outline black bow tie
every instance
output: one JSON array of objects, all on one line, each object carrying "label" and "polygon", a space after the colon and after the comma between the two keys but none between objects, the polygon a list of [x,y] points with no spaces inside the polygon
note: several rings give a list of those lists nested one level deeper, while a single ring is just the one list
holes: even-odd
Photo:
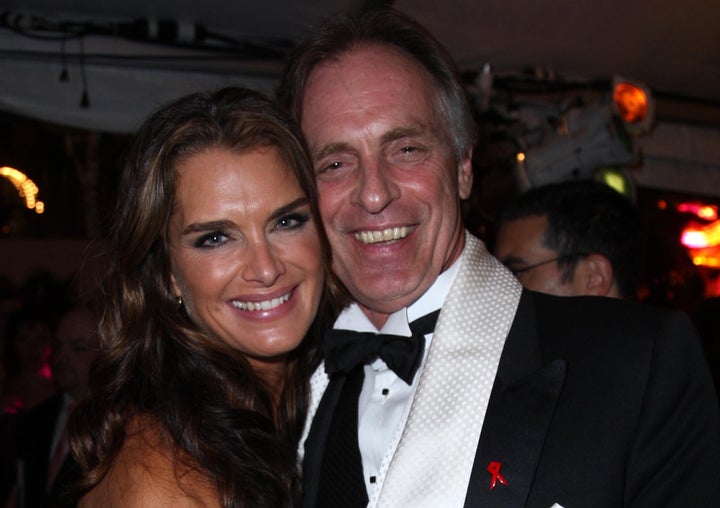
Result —
[{"label": "black bow tie", "polygon": [[411,384],[415,373],[420,364],[424,349],[425,341],[424,335],[433,331],[440,310],[437,310],[410,323],[412,337],[337,329],[328,330],[324,337],[325,370],[329,375],[338,372],[347,373],[358,365],[371,363],[379,357],[385,362],[387,366],[409,385]]}]

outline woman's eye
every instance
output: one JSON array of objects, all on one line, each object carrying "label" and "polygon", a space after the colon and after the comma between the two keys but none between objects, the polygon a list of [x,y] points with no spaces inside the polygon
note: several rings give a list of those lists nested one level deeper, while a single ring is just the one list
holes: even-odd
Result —
[{"label": "woman's eye", "polygon": [[195,246],[199,248],[214,248],[223,245],[227,241],[228,237],[225,233],[221,232],[213,232],[202,236],[198,238],[195,242]]},{"label": "woman's eye", "polygon": [[278,229],[285,230],[290,230],[299,228],[303,226],[310,218],[308,214],[298,213],[293,214],[289,214],[279,218],[276,224]]}]

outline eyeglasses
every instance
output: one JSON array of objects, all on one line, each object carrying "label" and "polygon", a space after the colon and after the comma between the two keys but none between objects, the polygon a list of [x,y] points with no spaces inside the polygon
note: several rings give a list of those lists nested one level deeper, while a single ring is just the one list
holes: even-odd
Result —
[{"label": "eyeglasses", "polygon": [[513,274],[517,277],[518,275],[539,267],[548,264],[555,262],[561,261],[578,257],[583,257],[588,255],[585,253],[574,253],[570,254],[563,255],[550,259],[527,266],[520,268],[515,269],[508,267]]}]

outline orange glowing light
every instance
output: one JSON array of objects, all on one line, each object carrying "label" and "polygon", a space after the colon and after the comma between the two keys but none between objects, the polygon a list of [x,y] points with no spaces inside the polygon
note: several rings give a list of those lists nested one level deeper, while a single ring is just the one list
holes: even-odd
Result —
[{"label": "orange glowing light", "polygon": [[699,256],[694,256],[692,259],[693,264],[697,266],[703,266],[713,268],[720,268],[720,261],[717,257]]},{"label": "orange glowing light", "polygon": [[[14,168],[8,167],[0,167],[0,176],[7,178],[15,187],[20,197],[24,198],[26,207],[30,209],[35,209],[37,213],[43,213],[44,209],[44,204],[36,200],[39,190],[36,184],[22,172]],[[38,211],[38,205],[40,208]]]},{"label": "orange glowing light", "polygon": [[625,122],[632,123],[638,123],[643,121],[648,117],[649,111],[649,99],[647,93],[639,87],[630,83],[624,82],[618,82],[615,86],[613,92],[613,99],[620,115]]},{"label": "orange glowing light", "polygon": [[720,245],[720,221],[717,220],[710,224],[702,226],[695,224],[691,224],[685,227],[681,234],[681,243],[688,248],[705,248]]}]

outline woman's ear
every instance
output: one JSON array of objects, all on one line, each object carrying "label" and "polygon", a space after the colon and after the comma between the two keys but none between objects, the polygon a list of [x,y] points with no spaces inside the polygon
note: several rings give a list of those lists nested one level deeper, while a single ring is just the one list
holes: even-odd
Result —
[{"label": "woman's ear", "polygon": [[180,298],[182,294],[181,290],[178,284],[174,274],[171,273],[171,288],[172,294],[174,298]]},{"label": "woman's ear", "polygon": [[575,283],[578,293],[584,295],[619,297],[614,279],[614,271],[611,263],[603,254],[590,254],[579,261],[575,271]]}]

